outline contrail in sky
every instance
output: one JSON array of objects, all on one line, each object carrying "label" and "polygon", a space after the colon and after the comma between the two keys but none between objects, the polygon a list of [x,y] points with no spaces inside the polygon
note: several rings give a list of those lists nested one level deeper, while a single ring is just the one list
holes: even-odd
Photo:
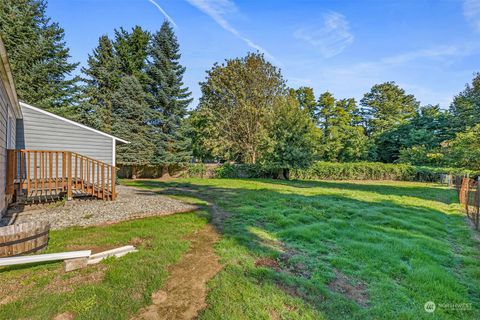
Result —
[{"label": "contrail in sky", "polygon": [[271,54],[267,50],[239,32],[236,28],[234,28],[226,18],[227,14],[237,11],[237,9],[233,0],[187,0],[190,4],[209,16],[219,25],[224,29],[243,41],[250,47],[254,49],[264,53],[266,57],[270,58],[273,61],[281,65],[281,63]]},{"label": "contrail in sky", "polygon": [[158,9],[165,17],[170,23],[172,23],[175,28],[179,28],[178,27],[177,25],[173,20],[167,13],[158,3],[153,0],[147,0],[150,2],[155,6],[158,8]]}]

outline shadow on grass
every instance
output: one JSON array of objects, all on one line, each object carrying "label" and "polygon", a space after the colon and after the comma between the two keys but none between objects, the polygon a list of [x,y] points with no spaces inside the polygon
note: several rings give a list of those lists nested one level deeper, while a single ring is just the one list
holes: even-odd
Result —
[{"label": "shadow on grass", "polygon": [[[234,255],[234,260],[267,258],[277,261],[279,269],[243,266],[237,271],[256,283],[273,283],[288,294],[299,298],[329,318],[396,317],[400,316],[417,317],[426,301],[456,301],[460,303],[470,301],[470,296],[480,296],[478,280],[465,276],[480,271],[478,267],[464,266],[459,254],[464,249],[470,253],[473,246],[462,215],[450,215],[421,203],[422,199],[448,203],[441,198],[452,198],[451,190],[418,186],[406,187],[355,184],[346,182],[315,182],[260,180],[273,185],[271,189],[251,189],[239,187],[234,182],[224,187],[183,182],[135,181],[136,186],[150,188],[161,188],[160,194],[193,196],[218,205],[230,214],[219,230],[232,247],[218,248],[226,257]],[[349,198],[343,195],[305,195],[280,192],[283,185],[298,187],[316,187],[357,190],[395,196],[419,197],[419,205],[404,205],[388,200],[372,202]],[[338,271],[348,276],[352,283],[365,282],[369,298],[368,306],[374,308],[366,308],[349,299],[348,294],[333,292],[328,288]],[[473,316],[474,310],[460,311],[457,316]],[[236,291],[235,282],[222,289]],[[464,273],[462,268],[472,268]],[[244,249],[249,255],[242,256]],[[221,301],[211,301],[217,304]]]},{"label": "shadow on grass", "polygon": [[[458,197],[455,189],[450,189],[440,186],[434,186],[402,185],[389,185],[381,184],[381,181],[373,181],[373,184],[359,183],[355,183],[343,181],[310,181],[294,180],[290,181],[272,180],[269,183],[300,188],[310,188],[314,187],[342,189],[358,191],[371,192],[384,195],[391,195],[417,197],[421,199],[442,202],[447,204],[458,203]],[[396,183],[393,180],[392,183]]]}]

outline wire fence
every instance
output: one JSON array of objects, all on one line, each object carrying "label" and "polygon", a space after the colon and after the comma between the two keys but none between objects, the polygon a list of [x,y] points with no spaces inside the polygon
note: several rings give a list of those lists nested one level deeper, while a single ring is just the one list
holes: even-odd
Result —
[{"label": "wire fence", "polygon": [[449,186],[454,186],[457,191],[460,204],[462,205],[466,214],[470,219],[473,223],[477,231],[479,227],[479,219],[480,214],[479,210],[480,206],[480,189],[479,187],[480,177],[476,179],[473,179],[467,176],[450,176],[450,181],[446,181]]}]

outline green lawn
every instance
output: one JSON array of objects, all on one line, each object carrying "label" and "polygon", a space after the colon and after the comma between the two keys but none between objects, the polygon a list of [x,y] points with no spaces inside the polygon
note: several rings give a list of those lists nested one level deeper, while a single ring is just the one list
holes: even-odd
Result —
[{"label": "green lawn", "polygon": [[[394,182],[287,182],[268,180],[198,179],[179,179],[171,182],[147,181],[122,181],[127,184],[153,189],[177,198],[198,203],[213,202],[228,213],[221,229],[223,236],[215,248],[224,266],[223,270],[209,282],[208,306],[199,319],[480,319],[480,284],[479,247],[460,210],[454,191],[431,184]],[[167,268],[178,260],[189,247],[184,237],[207,224],[207,209],[194,213],[143,219],[102,227],[76,228],[52,232],[48,252],[54,252],[82,247],[108,247],[137,243],[140,251],[115,260],[108,260],[98,265],[65,274],[60,263],[0,269],[0,319],[47,319],[66,311],[74,313],[79,319],[127,319],[150,302],[151,293],[161,288],[168,275]],[[423,309],[426,301],[434,301],[438,307],[432,315]]]},{"label": "green lawn", "polygon": [[[223,237],[216,249],[225,267],[209,284],[208,307],[202,315],[201,319],[306,319],[311,318],[342,319],[430,319],[435,318],[458,319],[480,319],[480,284],[479,247],[458,206],[455,192],[433,184],[394,182],[286,182],[267,180],[185,179],[167,183],[152,181],[136,181],[127,183],[148,188],[163,188],[161,192],[169,194],[186,194],[215,202],[230,214],[223,227]],[[437,307],[433,315],[424,311],[424,304],[428,301],[436,302]]]},{"label": "green lawn", "polygon": [[[74,314],[77,319],[127,319],[145,305],[151,303],[151,294],[160,288],[168,276],[167,267],[177,261],[188,249],[188,243],[183,238],[206,224],[206,212],[201,212],[158,217],[130,221],[104,227],[72,228],[60,231],[51,231],[47,253],[82,248],[108,248],[133,243],[138,247],[139,252],[129,254],[119,259],[109,259],[99,264],[67,273],[63,273],[63,266],[61,262],[54,263],[0,268],[0,319],[50,319],[60,313],[69,312]],[[2,300],[5,296],[10,297],[14,301]]]}]

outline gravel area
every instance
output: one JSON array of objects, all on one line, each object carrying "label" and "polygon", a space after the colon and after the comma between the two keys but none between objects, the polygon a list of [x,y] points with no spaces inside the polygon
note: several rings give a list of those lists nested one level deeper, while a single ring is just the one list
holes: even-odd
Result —
[{"label": "gravel area", "polygon": [[161,216],[184,212],[191,212],[199,207],[170,198],[151,191],[123,186],[117,186],[118,198],[114,201],[90,200],[82,200],[78,199],[64,205],[58,205],[54,204],[28,207],[27,205],[23,210],[11,210],[0,221],[0,226],[31,221],[49,221],[52,229],[60,229],[72,226],[89,226],[106,224],[138,218],[153,216]]}]

